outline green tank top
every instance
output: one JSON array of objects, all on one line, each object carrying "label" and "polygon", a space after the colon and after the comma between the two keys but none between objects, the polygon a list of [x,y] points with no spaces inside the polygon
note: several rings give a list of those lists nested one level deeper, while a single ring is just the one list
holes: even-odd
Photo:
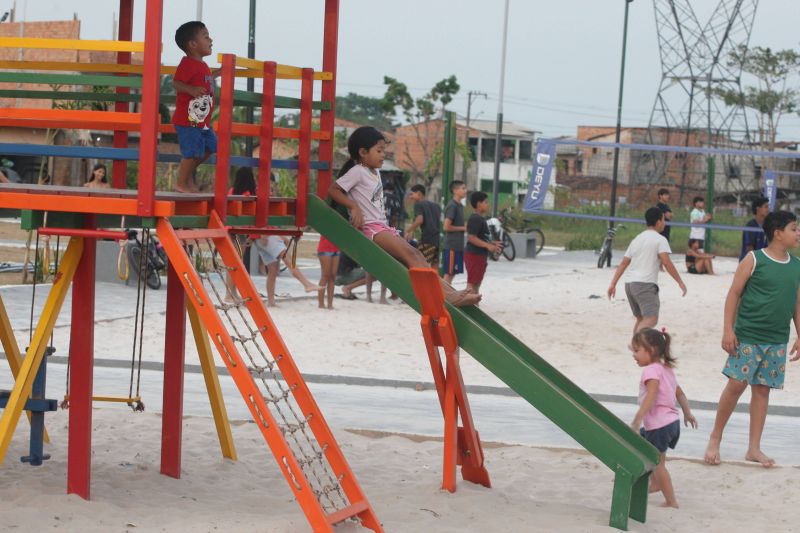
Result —
[{"label": "green tank top", "polygon": [[800,282],[800,260],[790,254],[788,261],[780,262],[767,256],[764,249],[754,251],[755,267],[751,276],[745,286],[737,312],[734,330],[739,341],[750,344],[788,344],[791,322],[794,314]]}]

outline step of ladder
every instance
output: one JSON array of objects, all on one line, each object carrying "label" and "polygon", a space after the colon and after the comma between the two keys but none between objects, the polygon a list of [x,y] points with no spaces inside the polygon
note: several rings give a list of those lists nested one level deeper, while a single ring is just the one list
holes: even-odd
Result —
[{"label": "step of ladder", "polygon": [[213,211],[207,229],[176,231],[166,218],[158,220],[158,235],[170,261],[253,417],[314,531],[331,531],[334,524],[350,519],[358,519],[365,528],[382,531],[381,525],[360,487],[323,416],[260,297],[219,217]]}]

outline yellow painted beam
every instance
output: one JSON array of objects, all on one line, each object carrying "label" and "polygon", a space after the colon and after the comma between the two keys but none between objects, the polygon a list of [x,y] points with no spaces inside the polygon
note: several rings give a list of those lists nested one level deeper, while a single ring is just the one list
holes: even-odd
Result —
[{"label": "yellow painted beam", "polygon": [[[142,74],[144,66],[133,64],[97,63],[63,62],[59,61],[34,61],[0,60],[0,69],[26,70],[37,71],[97,72],[100,73],[119,73]],[[161,66],[161,74],[174,74],[177,67],[172,66]]]},{"label": "yellow painted beam", "polygon": [[[16,380],[22,361],[19,349],[8,315],[1,297],[0,298],[0,342],[2,345],[13,376]],[[45,427],[43,436],[44,442],[48,443],[50,442],[48,433]],[[27,419],[31,421],[31,413],[26,411]]]},{"label": "yellow painted beam", "polygon": [[[302,75],[302,68],[288,65],[278,64],[276,70],[278,79],[301,79]],[[252,72],[259,73],[263,73],[263,61],[236,56],[236,67],[242,67]],[[318,72],[314,71],[314,80],[332,80],[333,76],[331,72]],[[218,54],[218,62],[222,61],[222,54]]]},{"label": "yellow painted beam", "polygon": [[189,299],[187,298],[186,305],[205,381],[221,449],[222,455],[227,458],[237,461],[237,456],[222,392],[207,332],[201,321],[197,312]]},{"label": "yellow painted beam", "polygon": [[20,369],[6,406],[0,418],[0,465],[4,458],[25,403],[31,392],[33,382],[44,355],[45,349],[80,260],[83,250],[83,239],[79,237],[71,237],[69,243],[44,306],[31,342]]},{"label": "yellow painted beam", "polygon": [[54,49],[102,51],[127,52],[144,52],[144,42],[132,41],[96,40],[68,39],[33,38],[23,37],[0,37],[0,48]]}]

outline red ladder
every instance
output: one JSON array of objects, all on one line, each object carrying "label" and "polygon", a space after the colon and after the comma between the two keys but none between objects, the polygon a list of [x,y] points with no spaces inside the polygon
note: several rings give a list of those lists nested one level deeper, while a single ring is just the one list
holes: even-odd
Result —
[{"label": "red ladder", "polygon": [[334,524],[350,519],[358,519],[364,527],[380,532],[384,530],[350,468],[322,414],[259,295],[219,217],[212,211],[208,229],[176,230],[164,217],[158,220],[158,234],[170,262],[237,386],[257,426],[263,435],[288,483],[314,531],[331,532]]},{"label": "red ladder", "polygon": [[[451,492],[456,491],[456,466],[460,464],[463,479],[491,488],[489,476],[484,464],[484,457],[479,435],[474,425],[460,368],[458,341],[450,315],[445,306],[441,281],[436,271],[429,268],[411,268],[409,272],[414,292],[421,305],[421,326],[444,418],[444,459],[442,488]],[[439,347],[444,348],[446,371],[442,363]],[[463,426],[458,426],[459,412]]]}]

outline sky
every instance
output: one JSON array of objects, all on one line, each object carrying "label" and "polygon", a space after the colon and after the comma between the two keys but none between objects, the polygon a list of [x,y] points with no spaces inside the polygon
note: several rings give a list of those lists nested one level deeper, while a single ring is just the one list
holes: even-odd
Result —
[{"label": "sky", "polygon": [[[425,94],[437,81],[454,74],[462,87],[449,108],[466,116],[468,91],[480,91],[488,94],[473,101],[472,118],[495,120],[498,110],[504,0],[402,0],[341,0],[338,69],[338,94],[350,92],[379,97],[384,93],[383,78],[386,74],[406,83],[415,97]],[[624,0],[510,0],[505,86],[504,119],[541,131],[543,136],[575,135],[577,125],[615,125],[622,41]],[[257,0],[256,58],[321,70],[323,0]],[[646,0],[633,0],[630,9],[622,126],[647,126],[661,77],[661,71],[653,3]],[[116,0],[16,0],[17,20],[55,20],[72,18],[74,12],[82,22],[81,37],[87,39],[111,39]],[[203,0],[203,18],[214,41],[214,51],[246,55],[249,0]],[[760,0],[750,43],[775,49],[800,48],[797,24],[800,19],[800,3],[795,0]],[[164,62],[176,65],[181,55],[173,41],[174,29],[183,22],[196,18],[197,0],[164,0]],[[794,114],[784,117],[777,136],[784,140],[800,140],[800,116]],[[134,40],[143,40],[146,1],[135,0]],[[691,2],[702,26],[718,0],[695,0]],[[281,82],[278,94],[299,95],[299,82]],[[0,14],[11,7],[14,0],[0,0]],[[799,76],[793,76],[794,86],[800,86]]]}]

